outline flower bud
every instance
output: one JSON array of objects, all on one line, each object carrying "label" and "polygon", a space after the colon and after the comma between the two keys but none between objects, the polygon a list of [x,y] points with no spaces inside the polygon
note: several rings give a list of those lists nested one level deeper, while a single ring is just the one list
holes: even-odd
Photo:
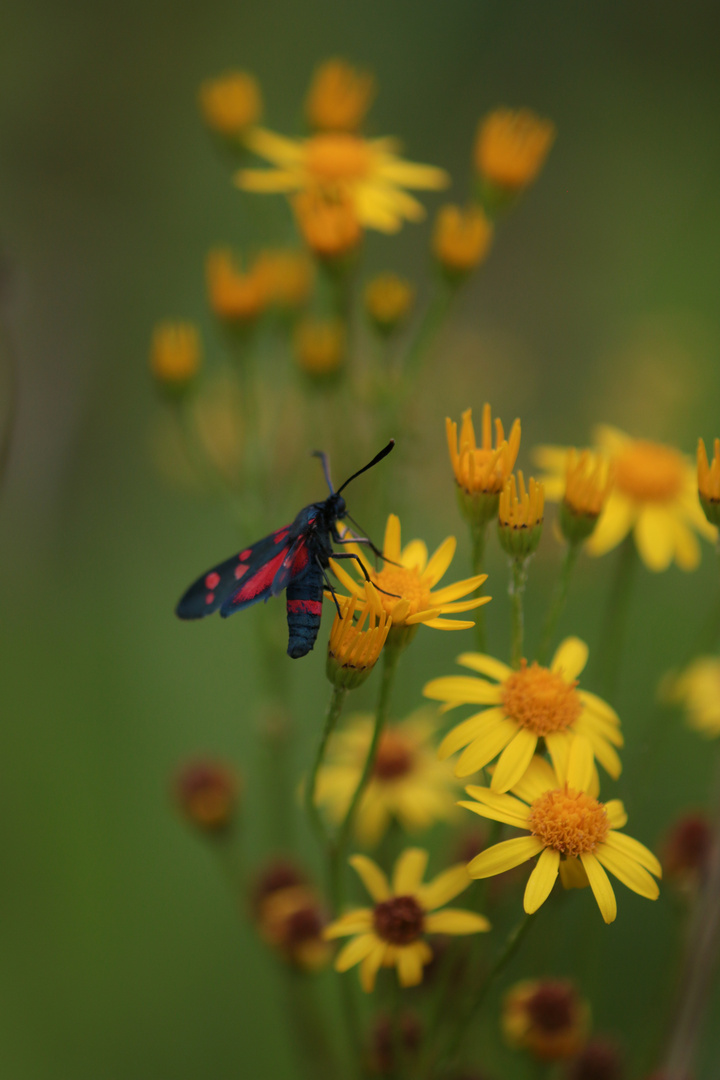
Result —
[{"label": "flower bud", "polygon": [[370,320],[380,334],[389,335],[406,319],[414,299],[414,289],[410,283],[394,274],[386,273],[377,276],[368,283],[365,290],[365,310]]},{"label": "flower bud", "polygon": [[493,227],[480,207],[474,206],[463,208],[453,205],[446,205],[440,208],[436,220],[433,237],[433,252],[446,276],[451,280],[456,282],[463,279],[482,262],[488,254],[493,234]]},{"label": "flower bud", "polygon": [[179,806],[187,820],[206,833],[220,833],[230,826],[235,816],[240,785],[237,775],[223,762],[201,760],[187,764],[181,769],[175,780],[175,796]]},{"label": "flower bud", "polygon": [[152,338],[150,356],[150,367],[157,384],[164,392],[171,396],[181,396],[189,390],[195,380],[201,364],[202,353],[199,332],[195,324],[180,322],[164,322],[155,327]]},{"label": "flower bud", "polygon": [[227,137],[242,136],[248,128],[257,123],[262,113],[262,100],[258,83],[252,75],[241,71],[232,71],[202,83],[199,93],[200,108],[207,126],[220,135]]},{"label": "flower bud", "polygon": [[500,496],[498,512],[498,533],[501,546],[511,557],[524,559],[533,554],[538,547],[542,530],[544,507],[544,489],[542,484],[537,482],[531,477],[526,488],[522,472],[518,471],[517,485],[514,474],[510,476]]}]

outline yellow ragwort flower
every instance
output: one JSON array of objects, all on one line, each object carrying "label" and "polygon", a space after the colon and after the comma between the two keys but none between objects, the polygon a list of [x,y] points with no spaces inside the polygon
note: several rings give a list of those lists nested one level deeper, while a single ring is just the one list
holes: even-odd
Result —
[{"label": "yellow ragwort flower", "polygon": [[337,597],[343,616],[336,614],[330,633],[328,646],[327,673],[329,680],[336,686],[351,690],[362,684],[374,667],[385,643],[392,624],[391,618],[385,611],[373,586],[367,581],[365,587],[366,601],[355,620],[356,601],[354,597]]},{"label": "yellow ragwort flower", "polygon": [[[392,514],[388,516],[382,554],[387,561],[379,572],[368,560],[361,545],[347,544],[345,549],[357,555],[364,565],[370,580],[379,591],[380,602],[391,617],[393,624],[390,637],[397,637],[396,631],[413,631],[422,623],[433,628],[444,630],[466,629],[475,625],[471,621],[448,619],[441,616],[470,611],[490,601],[491,597],[481,597],[468,600],[458,600],[474,590],[486,580],[487,575],[483,574],[444,587],[436,592],[432,591],[449,567],[456,549],[456,539],[449,536],[429,559],[426,544],[421,540],[413,540],[403,549],[401,545],[401,526],[397,516]],[[358,605],[364,596],[364,575],[358,580],[353,579],[337,561],[331,560],[332,571],[356,599]]]},{"label": "yellow ragwort flower", "polygon": [[375,81],[371,73],[358,70],[340,58],[333,58],[318,66],[315,70],[305,104],[306,115],[311,128],[322,131],[354,133],[360,127],[375,95]]},{"label": "yellow ragwort flower", "polygon": [[315,890],[303,882],[273,889],[264,896],[257,910],[257,928],[262,939],[279,954],[284,961],[307,972],[318,971],[330,962],[330,947],[324,936],[327,920],[327,915]]},{"label": "yellow ragwort flower", "polygon": [[483,406],[482,425],[482,440],[478,446],[472,419],[472,410],[468,409],[462,415],[462,425],[458,441],[458,424],[446,417],[446,432],[451,462],[456,481],[460,489],[469,496],[484,495],[499,495],[512,471],[518,454],[521,436],[521,427],[519,419],[515,420],[506,441],[502,423],[499,418],[495,418],[495,448],[492,444],[492,427],[491,406],[487,403]]},{"label": "yellow ragwort flower", "polygon": [[252,75],[241,71],[230,71],[225,74],[202,82],[199,93],[199,100],[202,113],[206,123],[211,129],[224,136],[241,136],[253,125],[257,123],[262,113],[262,100],[258,83]]},{"label": "yellow ragwort flower", "polygon": [[398,156],[398,143],[392,138],[369,140],[349,133],[321,133],[304,140],[294,140],[261,128],[255,128],[247,135],[246,144],[257,154],[277,167],[268,170],[245,169],[236,173],[235,182],[243,190],[262,193],[291,193],[318,188],[332,196],[343,195],[351,201],[361,226],[389,233],[398,232],[404,220],[419,221],[425,217],[424,206],[404,189],[439,190],[448,185],[450,179],[445,171],[436,167],[408,162]]},{"label": "yellow ragwort flower", "polygon": [[713,462],[709,462],[703,439],[699,439],[697,453],[697,480],[698,492],[702,508],[709,523],[715,526],[720,525],[720,439],[716,438],[714,442]]},{"label": "yellow ragwort flower", "polygon": [[670,680],[665,695],[668,700],[684,707],[687,722],[690,727],[709,738],[715,738],[720,735],[720,658],[710,655],[697,657],[681,672]]},{"label": "yellow ragwort flower", "polygon": [[559,524],[565,539],[572,544],[577,544],[587,539],[594,530],[600,514],[604,507],[613,484],[613,472],[606,460],[586,450],[579,452],[572,447],[567,454],[565,477],[565,491],[560,505]]},{"label": "yellow ragwort flower", "polygon": [[[385,728],[380,740],[372,773],[354,818],[354,829],[358,840],[364,847],[374,847],[380,842],[394,820],[408,833],[426,830],[438,821],[452,821],[456,816],[457,782],[438,759],[434,743],[438,724],[434,710],[426,707]],[[324,807],[329,819],[338,824],[343,820],[361,775],[372,736],[373,718],[367,713],[348,718],[331,743],[317,780],[316,803]]]},{"label": "yellow ragwort flower", "polygon": [[[634,439],[615,428],[603,425],[596,428],[595,437],[598,453],[608,460],[613,472],[613,485],[595,529],[586,546],[590,554],[600,556],[614,548],[632,531],[639,554],[649,570],[658,571],[666,570],[673,560],[685,571],[696,568],[700,560],[700,549],[694,530],[709,539],[717,537],[716,529],[707,522],[699,502],[696,473],[690,460],[673,447],[645,440]],[[536,461],[548,472],[543,478],[548,499],[563,499],[568,448],[540,447],[536,453]]]},{"label": "yellow ragwort flower", "polygon": [[517,982],[504,996],[502,1008],[502,1029],[505,1039],[512,1047],[525,1050],[539,1060],[548,1062],[568,1059],[577,1055],[585,1043],[589,1032],[591,1015],[589,1003],[579,995],[573,983],[568,980],[543,978]]},{"label": "yellow ragwort flower", "polygon": [[469,786],[466,790],[475,801],[460,804],[478,815],[527,831],[530,835],[504,841],[483,851],[468,864],[468,871],[473,878],[486,878],[509,870],[540,854],[539,859],[528,880],[524,896],[524,910],[530,914],[537,911],[551,893],[559,872],[564,886],[576,887],[581,874],[590,885],[605,923],[613,922],[617,913],[616,899],[606,869],[638,895],[655,900],[659,894],[658,886],[651,876],[662,877],[660,864],[654,855],[638,841],[618,831],[625,825],[627,818],[622,802],[616,799],[601,804],[592,793],[594,786],[593,750],[588,740],[578,735],[571,744],[564,768],[554,771],[548,762],[536,756],[520,782],[514,785],[511,794],[503,794],[484,787]]},{"label": "yellow ragwort flower", "polygon": [[315,378],[323,378],[334,375],[338,372],[343,363],[346,337],[344,324],[340,320],[312,318],[308,316],[302,319],[296,327],[293,338],[295,360],[299,367],[308,375]]},{"label": "yellow ragwort flower", "polygon": [[384,333],[391,332],[406,319],[414,300],[415,290],[409,282],[392,273],[383,273],[372,279],[366,286],[364,299],[366,312],[378,330]]},{"label": "yellow ragwort flower", "polygon": [[515,475],[511,474],[500,495],[498,507],[498,534],[501,545],[508,554],[515,558],[526,558],[536,550],[540,540],[544,516],[544,489],[543,484],[530,477],[526,488],[522,471],[518,471],[516,484]]},{"label": "yellow ragwort flower", "polygon": [[320,259],[335,260],[347,255],[356,249],[362,240],[363,233],[352,200],[341,193],[331,196],[318,189],[301,191],[292,201],[298,228],[309,249]]},{"label": "yellow ragwort flower", "polygon": [[490,113],[480,122],[475,143],[475,166],[480,175],[495,186],[512,193],[518,192],[533,182],[539,173],[556,136],[556,129],[552,122],[537,116],[529,110],[513,110],[501,108]]},{"label": "yellow ragwort flower", "polygon": [[150,365],[152,373],[158,382],[168,389],[175,390],[185,389],[199,372],[202,356],[201,342],[198,328],[193,324],[185,322],[164,322],[157,325],[153,332],[150,355]]},{"label": "yellow ragwort flower", "polygon": [[256,271],[261,278],[267,302],[283,309],[295,309],[305,304],[311,295],[314,282],[314,265],[305,252],[288,249],[265,249],[259,255],[255,264]]},{"label": "yellow ragwort flower", "polygon": [[435,679],[424,686],[424,696],[443,702],[447,709],[466,704],[488,706],[451,730],[439,746],[439,757],[444,760],[465,746],[454,772],[459,778],[468,776],[489,764],[500,754],[490,787],[497,792],[506,792],[520,780],[532,761],[539,739],[543,739],[557,773],[565,769],[570,746],[576,734],[582,734],[590,743],[595,757],[614,779],[621,773],[621,763],[615,748],[623,745],[619,717],[609,705],[592,693],[578,689],[578,677],[587,663],[588,648],[579,638],[569,637],[560,644],[549,667],[523,661],[519,670],[514,670],[495,658],[478,653],[464,653],[457,659],[460,664],[486,677],[448,676]]},{"label": "yellow ragwort flower", "polygon": [[440,208],[437,215],[433,234],[432,247],[433,253],[443,269],[452,277],[464,276],[477,267],[486,257],[489,251],[493,234],[493,226],[480,207],[470,205],[464,208],[449,204]]},{"label": "yellow ragwort flower", "polygon": [[327,939],[352,936],[352,940],[343,947],[335,961],[336,971],[343,972],[360,963],[360,983],[366,992],[372,991],[380,967],[396,967],[400,986],[408,987],[422,983],[423,968],[434,956],[423,936],[429,934],[463,935],[490,930],[488,919],[473,912],[456,909],[437,910],[459,895],[471,883],[466,867],[461,863],[441,873],[427,884],[422,884],[428,860],[427,852],[418,848],[408,848],[396,860],[391,884],[378,865],[364,855],[355,855],[349,860],[374,902],[374,906],[352,910],[328,926],[324,932]]},{"label": "yellow ragwort flower", "polygon": [[260,315],[266,304],[265,278],[256,265],[246,272],[240,269],[232,253],[224,248],[210,251],[206,263],[206,275],[209,303],[212,311],[221,320],[238,324],[251,322]]}]

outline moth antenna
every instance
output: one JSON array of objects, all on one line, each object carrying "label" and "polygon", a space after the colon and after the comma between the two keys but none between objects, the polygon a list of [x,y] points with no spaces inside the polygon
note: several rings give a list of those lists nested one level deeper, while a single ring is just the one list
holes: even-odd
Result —
[{"label": "moth antenna", "polygon": [[389,443],[367,464],[362,468],[348,478],[341,486],[335,494],[338,494],[354,480],[360,475],[374,466],[390,453],[395,444],[395,440],[391,439]]},{"label": "moth antenna", "polygon": [[327,458],[326,452],[316,450],[311,452],[311,456],[317,457],[321,460],[324,476],[331,494],[335,494],[335,493],[330,475],[328,458]]}]

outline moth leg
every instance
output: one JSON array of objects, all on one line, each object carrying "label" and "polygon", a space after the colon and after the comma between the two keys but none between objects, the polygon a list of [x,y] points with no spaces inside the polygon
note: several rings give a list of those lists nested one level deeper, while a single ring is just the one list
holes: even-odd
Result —
[{"label": "moth leg", "polygon": [[323,576],[324,581],[328,589],[335,604],[338,616],[342,619],[343,615],[337,598],[337,594],[333,584],[329,578],[326,569],[317,555],[316,557],[316,563],[320,566]]},{"label": "moth leg", "polygon": [[399,594],[396,594],[383,589],[373,583],[362,560],[357,554],[350,552],[345,552],[339,553],[335,552],[332,557],[337,560],[346,559],[352,559],[357,561],[362,571],[365,580],[373,584],[376,589],[386,595],[396,598],[400,598]]},{"label": "moth leg", "polygon": [[333,526],[331,533],[334,542],[338,544],[356,543],[368,545],[375,556],[380,559],[393,565],[401,565],[392,560],[387,558],[383,553],[374,543],[370,538],[362,536],[360,537],[351,536],[346,538],[340,536],[337,528]]}]

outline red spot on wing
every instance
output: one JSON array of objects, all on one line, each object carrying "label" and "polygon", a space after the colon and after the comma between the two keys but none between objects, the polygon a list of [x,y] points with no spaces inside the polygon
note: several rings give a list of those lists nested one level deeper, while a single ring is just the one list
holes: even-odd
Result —
[{"label": "red spot on wing", "polygon": [[256,597],[271,585],[277,571],[286,553],[284,549],[258,569],[253,575],[235,594],[232,603],[239,604]]},{"label": "red spot on wing", "polygon": [[211,591],[215,589],[220,582],[221,579],[219,574],[215,571],[211,571],[206,575],[205,582],[207,589]]},{"label": "red spot on wing", "polygon": [[274,542],[277,544],[282,542],[287,536],[289,531],[289,527],[285,527],[274,534]]},{"label": "red spot on wing", "polygon": [[322,611],[322,601],[294,599],[296,600],[288,600],[287,605],[288,612],[293,614],[300,613],[306,613],[314,615],[321,615]]},{"label": "red spot on wing", "polygon": [[215,601],[215,596],[213,592],[208,592],[205,598],[206,605],[210,605]]},{"label": "red spot on wing", "polygon": [[249,548],[242,551],[239,555],[239,560],[242,561],[248,560],[252,553],[252,549]]},{"label": "red spot on wing", "polygon": [[236,579],[240,578],[246,573],[249,568],[246,564],[239,564],[234,571],[234,575]]},{"label": "red spot on wing", "polygon": [[292,570],[293,576],[297,575],[308,563],[308,553],[305,541],[301,540],[298,546],[293,559]]}]

